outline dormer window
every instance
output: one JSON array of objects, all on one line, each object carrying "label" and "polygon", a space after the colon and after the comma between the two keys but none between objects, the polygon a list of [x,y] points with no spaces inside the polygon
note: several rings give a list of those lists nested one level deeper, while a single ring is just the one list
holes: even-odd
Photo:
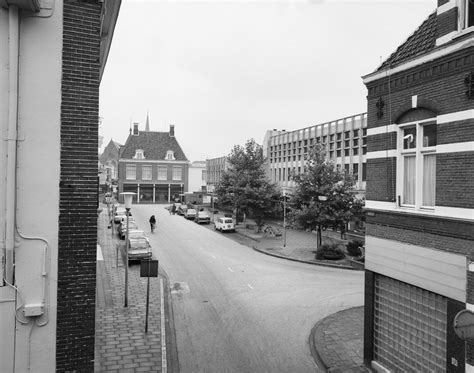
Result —
[{"label": "dormer window", "polygon": [[166,155],[165,159],[168,160],[175,160],[174,152],[172,150],[168,150],[166,154]]},{"label": "dormer window", "polygon": [[132,158],[137,159],[142,159],[146,158],[144,156],[144,151],[141,149],[137,149],[134,157]]}]

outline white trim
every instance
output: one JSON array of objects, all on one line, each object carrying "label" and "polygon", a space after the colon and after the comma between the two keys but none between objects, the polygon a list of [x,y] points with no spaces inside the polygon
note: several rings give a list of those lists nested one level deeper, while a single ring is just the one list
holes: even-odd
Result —
[{"label": "white trim", "polygon": [[474,262],[470,262],[469,265],[468,269],[469,269],[470,272],[474,272]]},{"label": "white trim", "polygon": [[369,152],[366,154],[367,159],[389,158],[393,157],[396,158],[398,154],[398,151],[395,149],[392,149],[388,150],[383,150],[379,151]]},{"label": "white trim", "polygon": [[462,142],[446,144],[437,145],[436,148],[436,152],[437,154],[444,153],[450,153],[467,152],[474,151],[474,141],[469,141],[471,142]]},{"label": "white trim", "polygon": [[466,309],[471,311],[474,312],[474,304],[466,303]]},{"label": "white trim", "polygon": [[474,373],[474,366],[471,365],[466,363],[465,367],[466,369],[466,373]]},{"label": "white trim", "polygon": [[417,95],[413,95],[412,98],[412,108],[417,108],[418,98],[418,96]]},{"label": "white trim", "polygon": [[474,119],[474,109],[469,109],[471,110],[467,110],[456,112],[440,115],[436,118],[438,124],[443,123],[448,123],[452,122],[465,120],[470,119]]},{"label": "white trim", "polygon": [[378,373],[390,373],[392,372],[388,369],[384,367],[379,363],[376,361],[371,361],[371,367]]},{"label": "white trim", "polygon": [[366,200],[365,207],[374,210],[389,211],[408,214],[441,217],[445,217],[466,220],[474,221],[474,209],[451,207],[439,206],[435,206],[434,209],[419,209],[404,207],[399,207],[396,202],[388,202],[380,201]]},{"label": "white trim", "polygon": [[470,47],[474,46],[474,40],[473,38],[451,45],[445,47],[426,54],[418,58],[409,61],[394,68],[381,71],[382,72],[376,72],[362,77],[364,85],[369,83],[392,75],[402,71],[408,70],[412,68],[442,57]]},{"label": "white trim", "polygon": [[375,135],[388,133],[392,132],[396,132],[398,128],[397,124],[392,124],[388,125],[372,128],[367,129],[367,136],[370,136]]},{"label": "white trim", "polygon": [[456,7],[457,5],[456,1],[454,0],[452,0],[442,5],[437,8],[437,15],[439,15],[448,11]]},{"label": "white trim", "polygon": [[440,46],[449,42],[453,40],[455,36],[457,36],[459,32],[457,31],[453,31],[436,39],[436,46]]}]

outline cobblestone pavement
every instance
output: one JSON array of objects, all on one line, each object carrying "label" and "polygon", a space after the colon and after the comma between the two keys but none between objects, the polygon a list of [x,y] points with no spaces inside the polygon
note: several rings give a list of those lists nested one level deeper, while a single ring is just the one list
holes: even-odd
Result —
[{"label": "cobblestone pavement", "polygon": [[148,327],[148,333],[145,333],[146,293],[147,279],[139,276],[139,265],[130,265],[129,270],[128,307],[124,307],[125,269],[120,257],[117,266],[116,247],[118,240],[107,227],[108,223],[107,213],[105,209],[99,217],[98,242],[104,260],[98,260],[97,285],[95,356],[95,372],[167,372],[166,346],[162,341],[163,326],[161,322],[164,315],[162,313],[163,307],[161,297],[163,290],[163,277],[150,278],[150,297]]}]

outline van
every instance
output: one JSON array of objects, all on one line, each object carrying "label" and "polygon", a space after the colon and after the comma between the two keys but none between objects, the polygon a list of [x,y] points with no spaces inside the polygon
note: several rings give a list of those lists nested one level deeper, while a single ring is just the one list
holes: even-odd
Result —
[{"label": "van", "polygon": [[234,223],[232,218],[228,217],[220,217],[214,222],[215,224],[215,230],[218,230],[222,232],[227,231],[235,232],[235,228]]}]

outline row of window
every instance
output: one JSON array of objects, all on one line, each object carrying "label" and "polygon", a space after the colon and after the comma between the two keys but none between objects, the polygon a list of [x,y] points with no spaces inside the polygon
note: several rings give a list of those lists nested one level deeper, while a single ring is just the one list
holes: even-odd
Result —
[{"label": "row of window", "polygon": [[[295,150],[304,146],[313,145],[316,139],[316,143],[321,143],[325,144],[329,141],[330,142],[339,141],[337,142],[342,142],[342,137],[343,133],[337,133],[327,136],[327,135],[319,137],[301,140],[270,146],[270,151],[272,152],[280,150],[291,149]],[[344,138],[345,142],[349,147],[349,140],[352,139],[354,140],[354,146],[357,146],[358,142],[359,135],[359,131],[362,131],[363,143],[365,146],[367,131],[365,128],[361,130],[357,129],[350,131],[344,131]],[[350,136],[352,132],[352,137]]]},{"label": "row of window", "polygon": [[[278,181],[291,181],[294,175],[299,174],[303,171],[304,173],[304,168],[300,167],[294,167],[292,168],[277,168],[273,169],[273,181],[277,182]],[[344,168],[347,173],[352,173],[357,180],[359,172],[359,163],[353,163],[352,168],[350,164],[345,164]],[[362,181],[366,181],[366,163],[362,163]],[[336,167],[339,171],[342,166],[337,163]]]},{"label": "row of window", "polygon": [[[141,180],[153,180],[153,165],[140,165],[141,173]],[[137,180],[137,164],[126,164],[126,180]],[[156,180],[160,180],[164,181],[169,180],[168,173],[168,166],[157,166],[156,168],[157,172],[156,176]],[[172,166],[172,172],[171,179],[175,181],[179,181],[183,180],[183,171],[181,166]]]},{"label": "row of window", "polygon": [[[271,163],[302,160],[307,154],[307,150],[308,149],[304,148],[304,153],[299,152],[299,155],[291,155],[289,151],[287,157],[285,150],[282,157],[282,151],[271,155],[270,162]],[[337,157],[341,157],[343,153],[345,157],[349,157],[351,154],[355,156],[359,155],[359,148],[356,147],[351,149],[351,148],[332,150],[329,151],[329,157],[332,158]],[[366,146],[363,146],[361,151],[362,155],[366,154],[367,150]]]}]

